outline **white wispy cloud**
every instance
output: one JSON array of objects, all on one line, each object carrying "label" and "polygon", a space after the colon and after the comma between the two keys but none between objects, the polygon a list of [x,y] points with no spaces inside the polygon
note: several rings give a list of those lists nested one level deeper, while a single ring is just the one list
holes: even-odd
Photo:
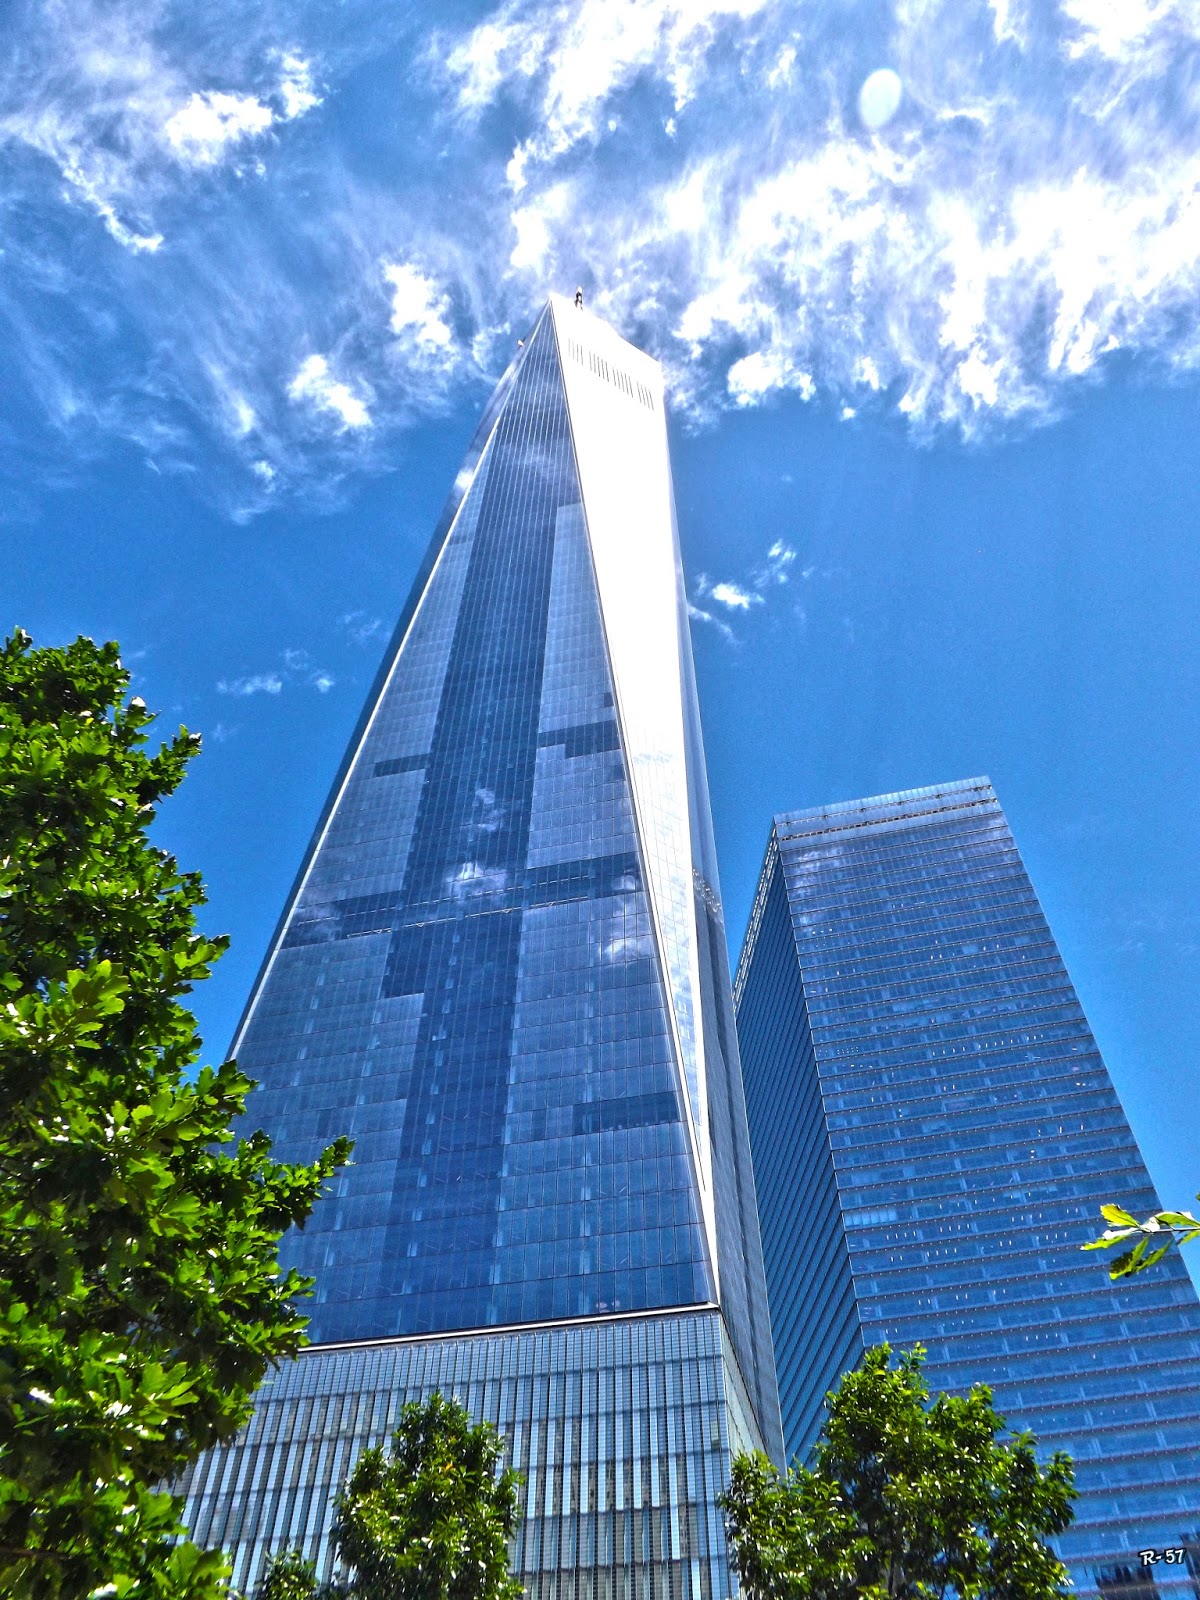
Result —
[{"label": "white wispy cloud", "polygon": [[513,82],[536,83],[541,104],[538,130],[517,145],[525,158],[554,158],[581,142],[597,141],[609,127],[611,102],[648,70],[668,83],[676,114],[689,104],[704,73],[705,59],[721,27],[747,19],[768,8],[771,0],[640,0],[636,6],[615,7],[610,0],[577,0],[573,3],[530,4],[509,0],[449,50],[445,65],[456,82],[460,109],[477,115]]},{"label": "white wispy cloud", "polygon": [[213,165],[225,155],[228,147],[261,134],[271,127],[276,118],[272,109],[252,95],[242,95],[219,91],[193,92],[185,105],[171,115],[162,127],[168,143],[182,160],[199,165]]},{"label": "white wispy cloud", "polygon": [[366,403],[360,395],[346,383],[334,377],[324,356],[315,353],[305,359],[288,386],[287,393],[292,400],[307,402],[318,411],[335,417],[343,428],[366,428],[371,426],[371,417]]},{"label": "white wispy cloud", "polygon": [[325,694],[336,685],[337,679],[328,669],[315,665],[308,651],[297,648],[291,648],[283,651],[283,660],[286,672],[290,680],[315,689],[318,693]]},{"label": "white wispy cloud", "polygon": [[[339,448],[330,430],[328,447],[286,396],[286,384],[314,343],[311,309],[295,280],[301,249],[280,269],[273,180],[289,156],[290,127],[321,103],[312,51],[295,48],[299,8],[285,0],[268,15],[239,0],[199,21],[168,0],[48,0],[19,10],[0,53],[0,218],[22,217],[20,227],[5,226],[0,318],[6,325],[9,362],[0,408],[0,468],[35,477],[38,461],[78,468],[117,439],[134,443],[154,470],[197,470],[201,488],[225,504],[247,498],[251,510],[292,480],[305,455],[325,474]],[[10,403],[23,413],[19,442],[6,424]],[[243,496],[228,454],[240,459],[251,493]]]},{"label": "white wispy cloud", "polygon": [[[318,496],[361,468],[393,465],[395,432],[452,404],[476,405],[549,290],[584,283],[589,303],[665,362],[674,406],[696,419],[793,395],[845,417],[894,409],[921,435],[946,427],[969,437],[1053,416],[1120,351],[1186,373],[1200,365],[1200,18],[1193,0],[883,0],[814,0],[800,9],[769,0],[481,0],[472,23],[423,23],[360,0],[341,0],[336,21],[309,0],[235,1],[203,20],[168,0],[49,0],[21,10],[0,68],[0,216],[22,220],[6,231],[0,292],[13,394],[44,431],[40,460],[79,459],[118,436],[163,470],[195,467],[238,517],[299,491]],[[0,395],[0,455],[15,448]],[[363,105],[395,112],[364,124]],[[762,594],[752,573],[734,587]]]},{"label": "white wispy cloud", "polygon": [[448,322],[449,302],[430,278],[411,262],[386,263],[382,273],[392,292],[390,325],[393,333],[400,337],[411,338],[422,351],[440,356],[452,351],[454,342]]},{"label": "white wispy cloud", "polygon": [[[1184,0],[1065,0],[1058,13],[1002,0],[893,0],[888,29],[864,32],[855,6],[818,5],[800,13],[751,1],[691,6],[652,0],[629,19],[605,0],[509,0],[447,52],[446,67],[464,116],[503,104],[521,128],[508,163],[514,269],[569,277],[567,259],[590,263],[600,306],[647,336],[674,369],[676,399],[703,412],[726,399],[744,408],[780,392],[830,396],[848,418],[865,403],[894,405],[921,430],[949,424],[970,435],[1006,420],[1049,416],[1069,387],[1117,349],[1148,351],[1190,368],[1200,355],[1200,97],[1195,93],[1200,13]],[[615,162],[636,124],[642,157],[622,183]],[[676,125],[674,138],[654,138],[666,105]]]},{"label": "white wispy cloud", "polygon": [[765,560],[765,565],[757,572],[754,580],[756,589],[762,590],[772,585],[782,585],[789,582],[794,564],[797,559],[797,551],[782,540],[776,540],[768,549]]},{"label": "white wispy cloud", "polygon": [[233,679],[220,679],[216,685],[217,693],[239,697],[249,697],[262,693],[274,696],[281,693],[283,686],[283,678],[276,671],[243,676]]},{"label": "white wispy cloud", "polygon": [[385,637],[388,631],[387,625],[382,617],[358,609],[341,616],[338,620],[338,625],[345,630],[347,636],[351,643],[363,648]]},{"label": "white wispy cloud", "polygon": [[726,385],[729,395],[738,407],[755,406],[772,392],[787,388],[793,389],[807,400],[813,397],[817,389],[811,374],[801,368],[784,352],[756,350],[732,362],[726,376]]},{"label": "white wispy cloud", "polygon": [[691,620],[714,628],[726,641],[731,643],[735,642],[735,635],[729,624],[693,602],[688,602],[688,615]]},{"label": "white wispy cloud", "polygon": [[167,143],[184,163],[211,167],[226,157],[233,148],[262,135],[281,122],[290,122],[323,103],[315,88],[311,62],[292,52],[279,52],[279,74],[270,92],[275,105],[253,94],[216,90],[193,91],[186,103],[168,118],[161,129]]},{"label": "white wispy cloud", "polygon": [[281,654],[282,670],[271,670],[218,681],[215,688],[219,694],[243,698],[264,694],[271,696],[279,696],[286,685],[309,687],[324,695],[336,686],[337,679],[328,669],[315,665],[308,651],[298,648],[288,648]]},{"label": "white wispy cloud", "polygon": [[69,192],[96,212],[113,238],[131,250],[157,249],[163,232],[130,221],[150,215],[175,193],[179,167],[212,168],[280,123],[289,122],[322,103],[314,88],[311,62],[293,52],[267,49],[250,73],[256,81],[253,90],[230,83],[188,83],[189,70],[220,78],[215,62],[190,61],[186,50],[171,51],[165,3],[153,0],[138,8],[118,1],[104,6],[90,0],[59,0],[31,12],[25,51],[11,51],[0,75],[5,110],[0,117],[0,146],[35,153],[54,164]]},{"label": "white wispy cloud", "polygon": [[[744,581],[729,579],[715,581],[705,572],[698,573],[691,584],[694,598],[689,604],[689,614],[693,620],[715,627],[729,643],[737,643],[737,637],[732,627],[706,606],[698,605],[698,601],[714,602],[729,613],[746,618],[758,607],[768,606],[782,589],[790,584],[798,557],[795,549],[782,540],[775,540],[768,548],[762,561],[754,566]],[[814,569],[808,567],[798,574],[804,579],[812,577]]]},{"label": "white wispy cloud", "polygon": [[292,51],[283,51],[280,58],[280,73],[277,90],[281,103],[282,120],[291,121],[322,104],[322,97],[316,90],[313,65],[310,61]]},{"label": "white wispy cloud", "polygon": [[141,231],[123,220],[112,203],[106,197],[100,184],[91,176],[74,156],[64,153],[61,168],[62,175],[73,198],[80,200],[100,219],[109,235],[119,244],[134,253],[158,251],[163,242],[162,234]]},{"label": "white wispy cloud", "polygon": [[752,606],[762,603],[762,595],[729,581],[721,581],[712,585],[708,592],[711,598],[728,609],[748,611]]}]

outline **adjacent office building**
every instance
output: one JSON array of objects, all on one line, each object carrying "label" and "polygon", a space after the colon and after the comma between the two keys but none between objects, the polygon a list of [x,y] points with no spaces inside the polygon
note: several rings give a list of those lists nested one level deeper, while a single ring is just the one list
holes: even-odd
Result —
[{"label": "adjacent office building", "polygon": [[354,1163],[282,1251],[284,1262],[316,1277],[308,1353],[265,1385],[246,1433],[201,1460],[185,1487],[192,1536],[233,1553],[236,1583],[253,1586],[270,1551],[301,1545],[329,1572],[330,1502],[363,1445],[387,1441],[402,1403],[441,1388],[502,1428],[525,1483],[515,1568],[536,1600],[724,1600],[731,1588],[718,1496],[738,1449],[783,1454],[759,1232],[673,507],[659,367],[588,312],[553,298],[487,408],[299,875],[234,1045],[241,1064],[259,1083],[249,1113],[287,1159],[309,1159],[336,1133],[355,1138]]},{"label": "adjacent office building", "polygon": [[[1042,1446],[1072,1453],[1079,1491],[1075,1525],[1056,1542],[1080,1593],[1142,1600],[1193,1593],[1200,1512],[1200,1304],[1182,1262],[1173,1254],[1143,1277],[1113,1286],[1106,1256],[1079,1250],[1100,1229],[1099,1205],[1112,1200],[1143,1216],[1160,1204],[991,785],[981,778],[775,817],[735,988],[788,1458],[808,1453],[821,1426],[823,1396],[869,1344],[926,1345],[930,1387],[955,1392],[984,1381],[1012,1426],[1032,1429]],[[1174,1558],[1143,1568],[1140,1550],[1176,1551]]]}]

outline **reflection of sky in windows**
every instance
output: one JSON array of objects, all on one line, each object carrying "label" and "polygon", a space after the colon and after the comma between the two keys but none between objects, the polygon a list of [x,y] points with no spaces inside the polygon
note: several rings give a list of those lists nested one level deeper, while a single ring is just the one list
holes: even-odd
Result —
[{"label": "reflection of sky in windows", "polygon": [[[1092,1588],[1091,1566],[1148,1545],[1175,1545],[1200,1507],[1200,1309],[1183,1265],[1174,1259],[1128,1290],[1111,1286],[1105,1261],[1080,1251],[1107,1199],[1142,1214],[1158,1206],[1148,1175],[991,787],[980,781],[780,817],[752,925],[754,962],[740,972],[738,1018],[751,1114],[788,1449],[804,1449],[818,1426],[823,1391],[866,1341],[928,1347],[928,1376],[935,1391],[988,1382],[1009,1421],[1075,1456],[1082,1493],[1075,1527],[1056,1542],[1065,1558],[1082,1563],[1077,1586]],[[807,1196],[798,1230],[797,1194]]]},{"label": "reflection of sky in windows", "polygon": [[311,1336],[325,1342],[712,1301],[675,1062],[550,319],[532,340],[315,858],[238,1052],[261,1086],[250,1109],[287,1154],[310,1155],[320,1140],[345,1130],[357,1139],[354,1163],[288,1250],[288,1262],[319,1276]]},{"label": "reflection of sky in windows", "polygon": [[[442,1387],[503,1429],[527,1499],[513,1558],[531,1593],[606,1594],[620,1568],[639,1594],[721,1600],[731,1585],[718,1500],[733,1451],[762,1446],[781,1457],[765,1294],[715,869],[701,847],[711,827],[673,530],[663,414],[648,384],[622,388],[592,359],[585,372],[630,415],[593,415],[558,361],[553,304],[494,396],[427,565],[422,597],[363,730],[240,1041],[240,1058],[261,1084],[250,1106],[284,1157],[307,1157],[338,1131],[356,1137],[354,1163],[282,1253],[318,1281],[310,1333],[320,1347],[260,1390],[249,1428],[205,1456],[185,1485],[192,1531],[229,1549],[242,1587],[258,1581],[267,1551],[301,1545],[325,1565],[331,1496],[363,1444],[383,1442],[403,1401]],[[611,329],[572,310],[572,333],[620,344]],[[597,504],[574,454],[581,434],[595,446],[588,455]],[[610,556],[604,610],[596,543]],[[642,582],[653,550],[657,587]],[[720,1245],[720,1311],[712,1254]]]}]

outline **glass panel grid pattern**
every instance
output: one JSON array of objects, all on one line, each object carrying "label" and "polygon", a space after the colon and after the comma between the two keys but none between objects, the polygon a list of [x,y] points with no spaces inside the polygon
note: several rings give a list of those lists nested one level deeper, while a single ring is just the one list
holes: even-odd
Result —
[{"label": "glass panel grid pattern", "polygon": [[683,644],[685,736],[696,793],[692,801],[693,903],[699,938],[699,986],[707,1087],[718,1260],[720,1265],[720,1301],[742,1372],[754,1387],[754,1398],[767,1453],[778,1462],[783,1461],[783,1439],[760,1230],[754,1165],[752,1161],[743,1077],[733,1005],[727,943],[706,781],[698,702],[686,618],[686,598],[680,573],[680,627]]},{"label": "glass panel grid pattern", "polygon": [[[656,367],[593,318],[571,311],[580,361],[618,410],[595,409],[566,383],[553,301],[502,381],[469,452],[235,1042],[240,1062],[258,1082],[245,1124],[268,1129],[282,1158],[306,1160],[341,1131],[356,1139],[353,1162],[282,1249],[283,1262],[317,1278],[309,1332],[317,1347],[260,1392],[253,1422],[232,1446],[207,1454],[188,1483],[193,1533],[231,1551],[240,1583],[253,1582],[267,1551],[297,1542],[323,1551],[331,1498],[363,1442],[386,1439],[402,1400],[448,1386],[507,1431],[530,1498],[515,1556],[530,1593],[610,1600],[723,1600],[730,1588],[717,1500],[732,1449],[782,1446],[745,1119]],[[628,353],[596,366],[595,337]],[[644,584],[650,554],[660,582]]]},{"label": "glass panel grid pattern", "polygon": [[[1133,1285],[1113,1287],[1104,1261],[1078,1248],[1095,1230],[1099,1204],[1111,1199],[1142,1215],[1159,1203],[993,791],[985,779],[972,781],[778,817],[735,988],[789,1452],[807,1451],[820,1424],[819,1396],[857,1341],[927,1346],[930,1385],[951,1391],[986,1381],[1012,1426],[1032,1428],[1044,1449],[1065,1448],[1075,1457],[1080,1495],[1074,1527],[1057,1542],[1081,1593],[1116,1584],[1142,1547],[1181,1547],[1200,1522],[1200,1306],[1183,1264],[1173,1256]],[[1164,1594],[1190,1590],[1187,1571],[1157,1567],[1153,1578]],[[842,1220],[828,1216],[834,1191]]]},{"label": "glass panel grid pattern", "polygon": [[771,1129],[771,1136],[756,1139],[754,1169],[763,1220],[764,1260],[770,1300],[784,1438],[789,1459],[806,1452],[821,1425],[825,1395],[863,1354],[861,1325],[832,1156],[824,1122],[823,1104],[779,853],[773,841],[753,914],[753,960],[744,967],[739,985],[737,1018],[751,1130]]},{"label": "glass panel grid pattern", "polygon": [[292,1545],[306,1549],[326,1578],[334,1566],[328,1541],[333,1499],[363,1448],[387,1443],[405,1402],[425,1399],[434,1389],[459,1397],[475,1418],[495,1423],[507,1439],[507,1460],[523,1475],[522,1516],[511,1558],[531,1600],[728,1600],[732,1590],[718,1495],[727,1481],[731,1455],[760,1442],[718,1313],[712,1312],[309,1352],[268,1380],[259,1394],[253,1422],[232,1444],[209,1451],[185,1483],[186,1520],[197,1540],[235,1553],[234,1583],[249,1593],[271,1553]]},{"label": "glass panel grid pattern", "polygon": [[335,1132],[356,1138],[355,1160],[284,1257],[319,1280],[310,1336],[322,1343],[715,1302],[686,1127],[683,1087],[639,845],[552,323],[542,319],[510,383],[316,851],[238,1046],[240,1061],[260,1083],[249,1110],[287,1157],[308,1157]]}]

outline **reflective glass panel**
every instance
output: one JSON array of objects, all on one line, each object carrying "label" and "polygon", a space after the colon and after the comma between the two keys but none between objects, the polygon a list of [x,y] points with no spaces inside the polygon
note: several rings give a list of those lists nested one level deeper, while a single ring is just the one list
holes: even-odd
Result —
[{"label": "reflective glass panel", "polygon": [[[1058,1541],[1081,1593],[1096,1593],[1103,1574],[1145,1547],[1180,1547],[1200,1521],[1200,1304],[1177,1256],[1124,1288],[1109,1283],[1106,1260],[1079,1248],[1098,1231],[1099,1205],[1113,1200],[1141,1216],[1158,1208],[1157,1197],[990,783],[981,779],[777,817],[735,989],[789,1452],[806,1452],[821,1422],[821,1395],[863,1342],[927,1347],[927,1375],[934,1392],[988,1383],[1011,1426],[1032,1429],[1045,1452],[1061,1446],[1076,1457],[1079,1494],[1074,1527]],[[1167,1594],[1189,1575],[1158,1566],[1155,1579]]]}]

